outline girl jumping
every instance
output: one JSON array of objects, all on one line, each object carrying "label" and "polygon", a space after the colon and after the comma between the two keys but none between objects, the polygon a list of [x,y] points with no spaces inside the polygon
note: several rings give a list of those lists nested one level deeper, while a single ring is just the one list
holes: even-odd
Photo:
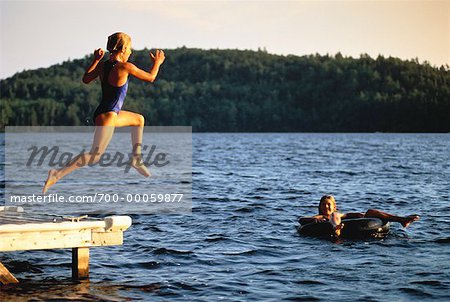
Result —
[{"label": "girl jumping", "polygon": [[112,137],[115,127],[119,127],[132,126],[131,135],[133,156],[130,165],[136,169],[139,173],[146,177],[151,175],[146,166],[143,164],[141,151],[144,121],[144,117],[140,114],[123,110],[121,110],[127,91],[129,74],[145,82],[154,82],[161,66],[165,60],[165,56],[163,50],[156,50],[155,54],[150,52],[150,56],[153,61],[153,66],[149,72],[140,69],[128,61],[131,54],[131,39],[126,33],[118,32],[108,37],[107,45],[107,49],[110,53],[109,60],[101,62],[105,52],[100,48],[94,51],[94,60],[86,71],[82,79],[83,83],[87,84],[99,77],[102,85],[102,99],[94,114],[95,129],[93,143],[89,153],[81,153],[68,163],[62,169],[53,169],[49,170],[47,179],[43,188],[44,195],[48,189],[64,176],[85,165],[98,162],[105,151]]}]

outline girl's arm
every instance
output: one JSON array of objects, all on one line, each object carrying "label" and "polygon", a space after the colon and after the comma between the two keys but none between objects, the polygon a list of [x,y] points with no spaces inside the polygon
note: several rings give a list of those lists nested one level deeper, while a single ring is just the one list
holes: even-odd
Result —
[{"label": "girl's arm", "polygon": [[154,82],[156,78],[159,71],[160,66],[162,65],[165,59],[165,56],[163,51],[161,50],[157,50],[155,55],[154,56],[151,52],[150,55],[154,62],[152,69],[148,72],[144,71],[145,70],[140,69],[133,64],[132,63],[128,63],[125,65],[128,73],[132,75],[141,80],[148,82]]},{"label": "girl's arm", "polygon": [[300,217],[298,220],[301,225],[303,225],[311,223],[316,223],[328,220],[322,215],[314,215],[316,216],[308,217]]},{"label": "girl's arm", "polygon": [[363,218],[364,216],[364,214],[362,213],[348,213],[341,216],[341,219],[346,219],[359,218]]},{"label": "girl's arm", "polygon": [[99,76],[99,71],[98,64],[103,57],[104,56],[104,52],[101,48],[94,51],[94,60],[84,74],[82,79],[83,83],[87,84],[91,82]]}]

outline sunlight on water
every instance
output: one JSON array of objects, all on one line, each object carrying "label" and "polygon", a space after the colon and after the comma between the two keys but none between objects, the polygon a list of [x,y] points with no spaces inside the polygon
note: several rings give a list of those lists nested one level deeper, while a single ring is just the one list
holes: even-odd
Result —
[{"label": "sunlight on water", "polygon": [[[419,300],[448,301],[450,297],[450,184],[450,134],[231,134],[193,134],[193,215],[133,215],[133,227],[126,232],[123,246],[91,249],[91,283],[72,283],[70,279],[70,250],[13,252],[0,254],[1,260],[22,282],[18,285],[3,287],[0,292],[0,301],[15,300],[32,297],[40,299],[120,301],[124,300],[181,301],[208,301],[227,300],[260,301],[268,300],[329,301],[337,297],[350,301],[408,301]],[[364,211],[371,207],[402,215],[418,213],[422,219],[405,230],[393,222],[390,235],[382,240],[332,242],[299,236],[296,231],[297,216],[316,214],[318,201],[324,193],[334,194],[341,212]],[[32,181],[43,179],[44,175],[29,175]]]}]

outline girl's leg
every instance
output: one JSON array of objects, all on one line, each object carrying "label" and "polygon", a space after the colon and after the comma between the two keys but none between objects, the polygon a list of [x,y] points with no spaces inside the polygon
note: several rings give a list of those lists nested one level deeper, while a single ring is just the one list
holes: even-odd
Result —
[{"label": "girl's leg", "polygon": [[121,110],[117,116],[116,127],[120,127],[131,126],[131,133],[132,147],[133,157],[131,165],[133,167],[141,174],[147,177],[151,175],[147,168],[142,161],[142,142],[143,132],[145,121],[144,117],[140,114],[128,111]]},{"label": "girl's leg", "polygon": [[117,114],[113,112],[109,112],[99,116],[96,121],[103,126],[96,126],[95,128],[94,137],[91,149],[89,153],[81,153],[68,163],[62,169],[52,169],[48,172],[48,176],[43,189],[43,193],[45,194],[47,190],[59,180],[68,174],[79,168],[89,164],[98,162],[101,156],[105,151],[114,133],[114,124],[117,117]]},{"label": "girl's leg", "polygon": [[370,209],[365,213],[365,217],[370,218],[378,218],[385,221],[392,222],[397,222],[401,223],[404,228],[408,227],[410,223],[419,220],[420,217],[417,215],[411,215],[404,217],[394,215],[374,209]]}]

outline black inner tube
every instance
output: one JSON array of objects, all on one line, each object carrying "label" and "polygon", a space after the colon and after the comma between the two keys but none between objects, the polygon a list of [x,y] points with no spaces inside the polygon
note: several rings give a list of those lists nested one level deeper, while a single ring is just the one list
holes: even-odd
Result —
[{"label": "black inner tube", "polygon": [[[343,219],[342,222],[344,226],[339,237],[356,239],[375,238],[384,238],[389,232],[389,223],[377,218],[357,218],[353,219]],[[332,225],[328,222],[320,222],[318,223],[311,223],[303,225],[298,228],[298,231],[301,235],[328,238],[336,237]]]}]

